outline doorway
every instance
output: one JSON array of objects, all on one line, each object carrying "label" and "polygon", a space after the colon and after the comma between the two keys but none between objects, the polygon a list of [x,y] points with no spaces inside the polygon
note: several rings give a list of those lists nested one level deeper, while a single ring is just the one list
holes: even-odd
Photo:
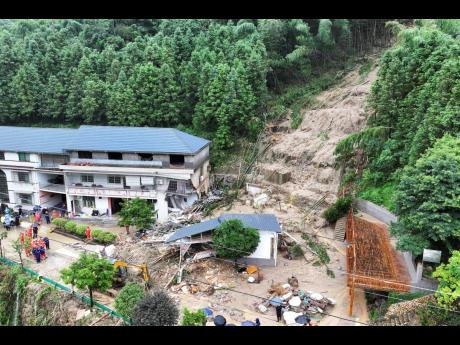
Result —
[{"label": "doorway", "polygon": [[121,204],[123,203],[124,199],[120,198],[111,198],[111,211],[112,215],[118,213],[121,209],[122,208]]}]

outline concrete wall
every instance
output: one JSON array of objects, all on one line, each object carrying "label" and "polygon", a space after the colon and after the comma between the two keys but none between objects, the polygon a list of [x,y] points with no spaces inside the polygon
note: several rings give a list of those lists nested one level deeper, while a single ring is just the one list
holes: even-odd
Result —
[{"label": "concrete wall", "polygon": [[361,211],[366,213],[388,225],[392,222],[397,222],[399,218],[393,214],[385,208],[375,204],[369,201],[361,199],[355,199],[355,207]]},{"label": "concrete wall", "polygon": [[271,239],[273,238],[275,239],[274,244],[274,255],[276,258],[276,250],[277,246],[276,239],[277,238],[276,233],[267,231],[259,231],[260,239],[259,245],[254,253],[248,256],[248,258],[267,259],[271,259]]}]

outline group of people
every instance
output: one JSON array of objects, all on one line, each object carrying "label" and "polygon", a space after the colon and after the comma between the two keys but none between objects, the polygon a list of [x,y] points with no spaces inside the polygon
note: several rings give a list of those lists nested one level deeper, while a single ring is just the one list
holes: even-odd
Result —
[{"label": "group of people", "polygon": [[27,233],[21,232],[20,235],[20,240],[25,252],[26,256],[30,256],[33,255],[37,263],[39,263],[43,260],[47,258],[46,254],[46,250],[50,249],[49,239],[46,237],[38,237],[35,231],[31,226],[27,231]]}]

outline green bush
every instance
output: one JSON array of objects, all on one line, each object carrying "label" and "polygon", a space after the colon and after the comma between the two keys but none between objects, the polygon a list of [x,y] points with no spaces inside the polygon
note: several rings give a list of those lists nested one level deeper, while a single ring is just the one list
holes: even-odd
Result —
[{"label": "green bush", "polygon": [[206,315],[202,309],[199,310],[195,312],[190,311],[186,308],[184,308],[183,313],[183,318],[181,324],[183,326],[204,326],[206,323],[207,318]]},{"label": "green bush", "polygon": [[75,231],[76,234],[81,237],[84,237],[85,235],[87,225],[79,224],[81,225],[77,225]]},{"label": "green bush", "polygon": [[298,244],[296,244],[289,248],[289,251],[292,257],[297,258],[303,256],[304,252],[300,245]]},{"label": "green bush", "polygon": [[135,306],[139,301],[145,297],[145,292],[143,287],[137,283],[129,282],[121,289],[118,295],[115,300],[115,307],[116,311],[124,317],[128,319],[132,318],[132,311]]},{"label": "green bush", "polygon": [[335,205],[331,205],[328,209],[327,208],[323,214],[323,216],[329,223],[333,223],[335,222],[340,218],[339,213]]},{"label": "green bush", "polygon": [[66,232],[73,233],[77,232],[76,231],[77,225],[74,221],[68,221],[65,225],[64,227]]},{"label": "green bush", "polygon": [[114,233],[106,231],[97,228],[93,230],[92,229],[91,234],[95,241],[96,241],[103,244],[109,244],[114,242],[117,236]]},{"label": "green bush", "polygon": [[69,222],[69,220],[64,218],[57,218],[52,220],[52,224],[56,226],[54,227],[61,229],[65,229],[65,225]]},{"label": "green bush", "polygon": [[336,202],[336,203],[332,205],[323,213],[323,217],[330,223],[334,223],[335,222],[340,218],[347,214],[347,213],[351,206],[352,201],[352,197],[351,196],[347,196],[345,197],[339,197]]},{"label": "green bush", "polygon": [[99,235],[103,232],[103,230],[99,228],[95,228],[91,230],[91,236],[96,239],[97,239]]}]

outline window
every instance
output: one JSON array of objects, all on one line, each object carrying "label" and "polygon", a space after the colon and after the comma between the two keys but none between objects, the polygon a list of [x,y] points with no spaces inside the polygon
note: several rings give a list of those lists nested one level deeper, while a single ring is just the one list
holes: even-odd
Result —
[{"label": "window", "polygon": [[153,161],[153,155],[151,154],[139,153],[139,154],[141,161]]},{"label": "window", "polygon": [[81,182],[92,183],[94,182],[94,178],[93,175],[81,175]]},{"label": "window", "polygon": [[30,159],[29,154],[25,153],[18,153],[19,161],[26,162],[28,162]]},{"label": "window", "polygon": [[108,183],[111,184],[121,184],[121,176],[108,176]]},{"label": "window", "polygon": [[169,183],[168,187],[168,191],[172,192],[176,192],[177,190],[177,181],[173,180],[172,179]]},{"label": "window", "polygon": [[32,194],[18,194],[19,203],[21,204],[32,205]]},{"label": "window", "polygon": [[29,175],[29,173],[23,172],[17,172],[17,177],[19,182],[23,182],[28,183],[30,182]]},{"label": "window", "polygon": [[122,160],[122,153],[118,152],[108,152],[108,159],[111,160]]},{"label": "window", "polygon": [[82,200],[83,207],[91,208],[95,208],[95,197],[85,196],[84,197],[83,195]]},{"label": "window", "polygon": [[0,152],[0,160],[5,160],[5,157],[4,152]]},{"label": "window", "polygon": [[173,165],[184,165],[185,161],[185,160],[183,155],[170,155],[170,164]]},{"label": "window", "polygon": [[83,159],[92,159],[92,152],[86,151],[78,151],[78,158]]}]

